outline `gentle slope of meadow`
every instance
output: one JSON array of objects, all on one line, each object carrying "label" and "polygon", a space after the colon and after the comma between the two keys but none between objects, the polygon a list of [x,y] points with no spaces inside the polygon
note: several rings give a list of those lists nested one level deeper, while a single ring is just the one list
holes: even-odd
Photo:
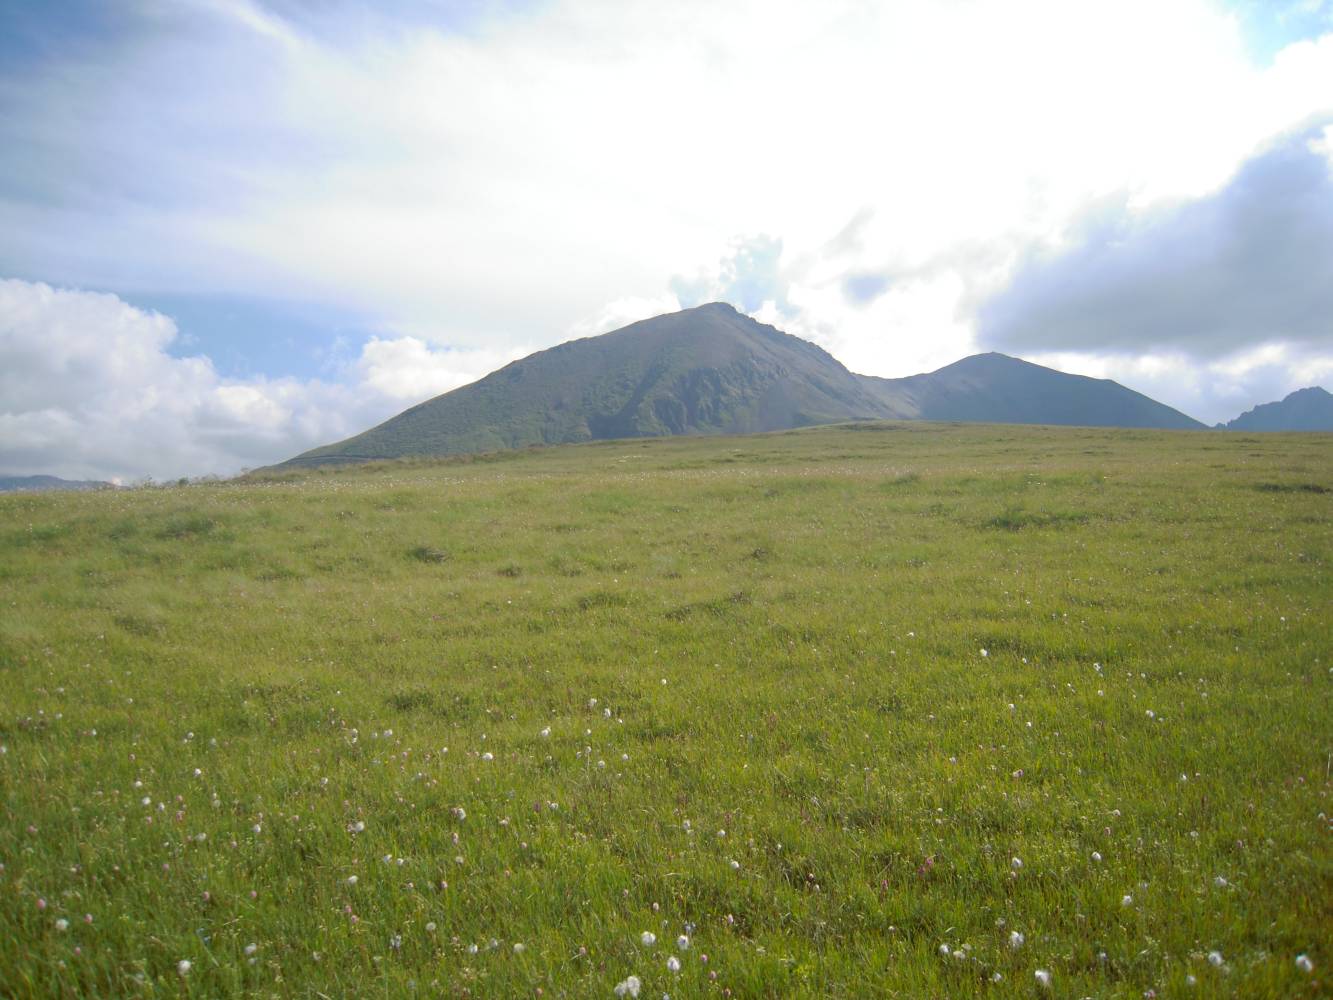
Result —
[{"label": "gentle slope of meadow", "polygon": [[1331,832],[1333,437],[885,424],[730,438],[627,441],[443,463],[403,464],[237,483],[106,493],[0,497],[0,996],[611,996],[636,975],[644,997],[783,996],[1328,996],[1333,904]]}]

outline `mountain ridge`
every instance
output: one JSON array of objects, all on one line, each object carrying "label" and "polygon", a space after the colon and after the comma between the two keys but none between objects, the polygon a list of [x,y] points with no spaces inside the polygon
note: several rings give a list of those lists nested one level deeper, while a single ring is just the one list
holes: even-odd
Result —
[{"label": "mountain ridge", "polygon": [[1244,431],[1333,431],[1333,395],[1318,385],[1295,390],[1281,400],[1257,405],[1229,422],[1216,424],[1217,429]]},{"label": "mountain ridge", "polygon": [[406,457],[475,453],[607,439],[695,434],[745,433],[864,420],[924,420],[1206,430],[1204,423],[1111,380],[1068,374],[995,352],[973,355],[928,373],[893,379],[855,374],[820,346],[759,322],[724,303],[712,303],[635,322],[605,334],[571,340],[510,363],[472,383],[424,401],[355,436],[304,452],[278,465],[277,469]]}]

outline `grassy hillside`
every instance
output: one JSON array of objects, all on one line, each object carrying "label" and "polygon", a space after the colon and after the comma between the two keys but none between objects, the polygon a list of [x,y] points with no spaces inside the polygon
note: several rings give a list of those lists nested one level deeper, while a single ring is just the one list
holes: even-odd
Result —
[{"label": "grassy hillside", "polygon": [[900,416],[837,361],[815,345],[758,322],[723,303],[714,303],[638,322],[608,334],[572,341],[516,361],[480,380],[417,405],[360,435],[306,452],[284,465],[311,466],[380,458],[456,454],[620,438],[766,431],[852,420]]},{"label": "grassy hillside", "polygon": [[448,463],[368,467],[251,482],[104,493],[0,496],[0,992],[7,996],[336,996],[608,997],[633,974],[647,997],[957,997],[1328,996],[1333,899],[1330,780],[1333,438],[914,424],[812,429],[750,438],[672,438],[577,446]]}]

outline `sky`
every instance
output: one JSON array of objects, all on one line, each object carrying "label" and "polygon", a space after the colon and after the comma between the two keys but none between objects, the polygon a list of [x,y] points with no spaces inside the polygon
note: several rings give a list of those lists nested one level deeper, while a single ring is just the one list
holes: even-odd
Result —
[{"label": "sky", "polygon": [[1211,424],[1310,384],[1333,386],[1333,0],[674,0],[118,0],[0,0],[0,472],[128,481],[237,473],[345,437],[531,352],[673,310],[719,299],[825,348],[855,372],[884,376],[913,375],[987,349],[1123,383]]}]

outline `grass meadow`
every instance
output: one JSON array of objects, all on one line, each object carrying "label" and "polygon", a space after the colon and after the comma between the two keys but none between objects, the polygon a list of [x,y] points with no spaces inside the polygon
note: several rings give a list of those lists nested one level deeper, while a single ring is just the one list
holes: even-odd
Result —
[{"label": "grass meadow", "polygon": [[1308,997],[1333,995],[1333,621],[1333,437],[876,423],[742,438],[641,440],[219,483],[97,493],[0,496],[0,997],[140,997]]}]

